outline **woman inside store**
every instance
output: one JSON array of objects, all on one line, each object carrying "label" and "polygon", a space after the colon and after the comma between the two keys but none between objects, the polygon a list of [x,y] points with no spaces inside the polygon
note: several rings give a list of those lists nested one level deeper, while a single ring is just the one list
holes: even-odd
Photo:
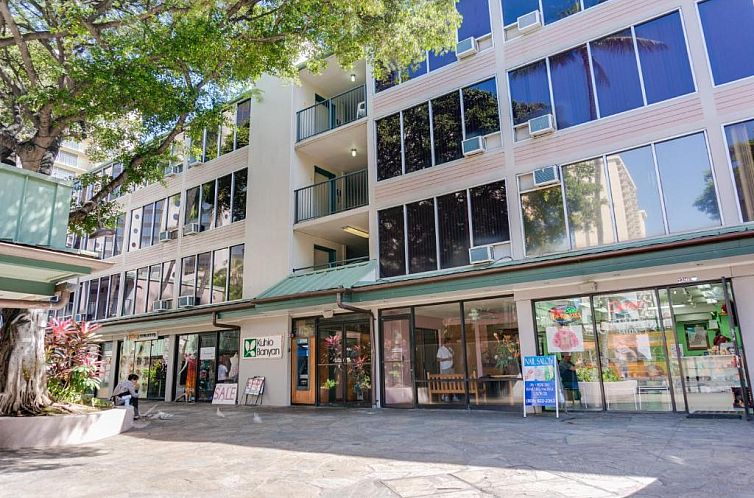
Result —
[{"label": "woman inside store", "polygon": [[559,373],[566,400],[574,402],[580,400],[581,396],[578,383],[578,378],[575,364],[572,362],[570,353],[564,353],[559,363]]}]

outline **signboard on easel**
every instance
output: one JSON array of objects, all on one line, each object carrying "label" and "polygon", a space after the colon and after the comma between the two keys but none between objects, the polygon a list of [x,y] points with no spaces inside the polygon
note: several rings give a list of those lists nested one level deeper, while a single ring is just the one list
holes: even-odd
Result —
[{"label": "signboard on easel", "polygon": [[524,399],[523,412],[525,418],[527,406],[555,407],[556,411],[556,417],[559,417],[559,380],[557,360],[554,355],[547,356],[523,356]]},{"label": "signboard on easel", "polygon": [[244,390],[245,400],[245,404],[248,404],[249,395],[253,397],[253,405],[261,405],[265,387],[265,377],[261,376],[255,376],[247,379],[246,385]]}]

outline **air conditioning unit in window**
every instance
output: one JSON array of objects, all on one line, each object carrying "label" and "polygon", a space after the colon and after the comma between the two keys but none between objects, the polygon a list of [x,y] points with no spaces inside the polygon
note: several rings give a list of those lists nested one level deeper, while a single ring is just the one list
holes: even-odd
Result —
[{"label": "air conditioning unit in window", "polygon": [[178,302],[178,308],[184,308],[196,306],[200,303],[196,296],[187,295],[189,296],[180,296]]},{"label": "air conditioning unit in window", "polygon": [[201,225],[198,223],[190,223],[183,226],[183,234],[184,236],[197,234],[201,232]]},{"label": "air conditioning unit in window", "polygon": [[167,299],[165,300],[157,300],[153,302],[153,311],[159,312],[164,311],[170,310],[172,307],[172,299]]},{"label": "air conditioning unit in window", "polygon": [[528,120],[529,135],[532,137],[539,137],[554,132],[556,128],[552,114],[547,114]]},{"label": "air conditioning unit in window", "polygon": [[539,10],[536,10],[524,15],[517,18],[517,29],[519,33],[524,34],[535,31],[542,27],[541,16]]},{"label": "air conditioning unit in window", "polygon": [[486,148],[486,142],[484,136],[478,136],[471,138],[467,139],[462,142],[462,150],[464,156],[470,156],[481,153],[485,152]]},{"label": "air conditioning unit in window", "polygon": [[554,165],[539,169],[533,171],[533,178],[535,186],[542,186],[559,183],[560,182],[559,169],[557,165]]},{"label": "air conditioning unit in window", "polygon": [[76,322],[81,322],[88,321],[91,317],[87,314],[77,314],[73,315],[73,320]]},{"label": "air conditioning unit in window", "polygon": [[459,41],[456,47],[456,55],[458,59],[466,58],[475,54],[478,52],[478,45],[476,40],[474,37],[470,37]]},{"label": "air conditioning unit in window", "polygon": [[168,166],[164,168],[164,176],[167,177],[171,177],[177,175],[182,172],[184,166],[180,165],[171,165],[173,166]]},{"label": "air conditioning unit in window", "polygon": [[159,234],[159,240],[160,242],[164,242],[176,239],[178,235],[178,231],[177,229],[173,229],[171,230],[161,231]]},{"label": "air conditioning unit in window", "polygon": [[481,246],[471,247],[469,250],[469,259],[471,264],[475,264],[488,263],[494,261],[494,256],[493,247],[489,245]]}]

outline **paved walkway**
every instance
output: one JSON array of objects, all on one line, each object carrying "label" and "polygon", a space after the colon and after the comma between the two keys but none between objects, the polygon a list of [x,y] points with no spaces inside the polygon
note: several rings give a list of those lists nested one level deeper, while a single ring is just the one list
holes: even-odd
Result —
[{"label": "paved walkway", "polygon": [[691,420],[678,415],[577,415],[558,420],[553,417],[531,417],[525,420],[515,414],[429,410],[355,410],[337,409],[222,407],[199,405],[158,404],[151,413],[163,412],[173,417],[139,422],[133,431],[98,443],[58,450],[0,452],[0,496],[108,496],[296,496],[410,497],[437,495],[465,497],[484,496],[610,497],[615,496],[754,497],[754,423],[730,420]]}]

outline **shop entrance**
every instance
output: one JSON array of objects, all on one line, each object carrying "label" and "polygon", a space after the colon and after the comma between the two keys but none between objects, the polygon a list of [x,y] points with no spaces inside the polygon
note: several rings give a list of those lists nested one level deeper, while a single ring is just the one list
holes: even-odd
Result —
[{"label": "shop entrance", "polygon": [[212,400],[216,383],[238,383],[239,349],[239,333],[236,329],[231,331],[210,332],[180,335],[177,342],[177,355],[175,383],[175,401],[208,402]]},{"label": "shop entrance", "polygon": [[534,303],[539,349],[543,353],[557,355],[565,400],[568,408],[591,410],[650,411],[685,411],[694,414],[744,411],[744,395],[748,381],[745,374],[743,347],[736,319],[731,287],[727,281],[716,282],[541,301]]},{"label": "shop entrance", "polygon": [[164,336],[155,339],[135,341],[127,339],[118,342],[118,362],[116,374],[117,382],[124,379],[133,372],[139,376],[140,390],[140,396],[153,400],[165,400],[167,366],[168,362],[167,340]]}]

